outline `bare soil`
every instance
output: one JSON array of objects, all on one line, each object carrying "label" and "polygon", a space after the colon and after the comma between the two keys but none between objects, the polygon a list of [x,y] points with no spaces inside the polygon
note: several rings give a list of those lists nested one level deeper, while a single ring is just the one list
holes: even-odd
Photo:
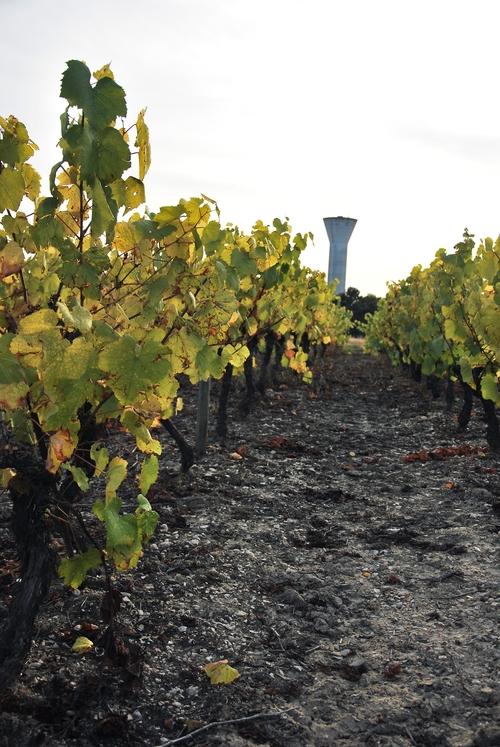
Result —
[{"label": "bare soil", "polygon": [[[161,518],[156,536],[136,571],[115,577],[124,599],[119,618],[128,652],[120,668],[105,661],[98,640],[104,626],[100,614],[102,579],[94,578],[76,593],[55,582],[41,614],[30,658],[18,684],[0,699],[0,746],[168,745],[204,725],[256,716],[250,720],[211,726],[180,744],[237,747],[421,746],[482,747],[500,745],[500,707],[498,625],[500,575],[496,556],[500,521],[500,460],[487,452],[481,413],[477,406],[466,437],[456,435],[456,416],[422,386],[390,368],[385,359],[366,357],[357,345],[349,352],[328,356],[313,388],[290,381],[271,390],[246,420],[239,419],[236,408],[231,409],[230,437],[224,446],[212,445],[187,476],[176,477],[177,457],[168,440],[160,481],[151,498]],[[9,506],[5,496],[0,502],[0,617],[15,590],[16,568],[8,530]],[[241,674],[231,685],[213,686],[201,668],[208,662],[227,659]],[[407,454],[466,444],[472,447],[465,456],[407,462]],[[98,642],[92,653],[80,657],[70,651],[74,639],[82,633]],[[189,395],[180,425],[190,434],[194,397]],[[123,450],[123,434],[113,433],[110,441]]]}]

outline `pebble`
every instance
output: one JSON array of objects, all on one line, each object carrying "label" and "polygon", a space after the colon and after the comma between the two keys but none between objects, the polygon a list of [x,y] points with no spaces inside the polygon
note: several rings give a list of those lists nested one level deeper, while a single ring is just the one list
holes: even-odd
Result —
[{"label": "pebble", "polygon": [[348,679],[352,681],[356,681],[360,679],[361,675],[367,672],[369,668],[367,662],[362,657],[356,657],[352,659],[345,662],[343,669],[344,676]]},{"label": "pebble", "polygon": [[488,502],[492,500],[494,496],[490,491],[484,488],[476,487],[467,492],[465,496],[466,499],[477,501],[483,501]]},{"label": "pebble", "polygon": [[331,628],[331,627],[324,618],[317,618],[314,623],[314,627],[315,631],[321,634],[326,634],[330,632]]},{"label": "pebble", "polygon": [[279,600],[284,603],[288,604],[298,609],[308,609],[309,606],[302,596],[295,590],[291,588],[288,588],[280,595]]}]

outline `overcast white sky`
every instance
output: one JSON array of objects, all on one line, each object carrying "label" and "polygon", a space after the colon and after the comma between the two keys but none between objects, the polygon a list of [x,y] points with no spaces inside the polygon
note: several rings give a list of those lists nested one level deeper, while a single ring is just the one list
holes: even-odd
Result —
[{"label": "overcast white sky", "polygon": [[384,293],[385,282],[405,276],[416,262],[428,263],[439,246],[452,247],[460,238],[465,225],[479,237],[499,234],[500,131],[499,52],[500,5],[497,0],[167,0],[85,0],[72,6],[55,0],[0,0],[2,36],[0,115],[14,114],[25,123],[41,150],[34,164],[45,174],[56,159],[60,112],[59,81],[67,59],[83,59],[93,71],[110,60],[117,80],[126,90],[131,122],[140,108],[146,106],[152,144],[152,167],[145,181],[150,209],[204,192],[218,200],[224,220],[248,229],[258,217],[269,223],[274,216],[288,216],[295,230],[315,232],[315,244],[304,257],[310,266],[327,271],[328,241],[322,217],[344,215],[359,220],[349,243],[347,282],[365,292]]}]

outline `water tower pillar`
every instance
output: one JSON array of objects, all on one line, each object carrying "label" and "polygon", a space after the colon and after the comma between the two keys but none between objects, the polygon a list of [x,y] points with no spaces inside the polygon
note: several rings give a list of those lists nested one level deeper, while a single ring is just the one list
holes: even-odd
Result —
[{"label": "water tower pillar", "polygon": [[332,283],[336,277],[339,281],[336,291],[338,294],[345,293],[347,252],[348,243],[357,221],[356,219],[341,217],[324,218],[325,227],[329,238],[330,244],[328,271],[328,283]]}]

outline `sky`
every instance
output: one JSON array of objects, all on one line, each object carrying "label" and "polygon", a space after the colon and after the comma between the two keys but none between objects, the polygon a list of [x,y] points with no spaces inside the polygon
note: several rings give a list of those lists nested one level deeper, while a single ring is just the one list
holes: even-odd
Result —
[{"label": "sky", "polygon": [[2,39],[0,115],[13,114],[25,123],[40,149],[33,164],[46,176],[58,157],[59,117],[65,106],[59,95],[60,79],[68,59],[83,59],[93,71],[110,61],[117,81],[126,90],[130,124],[144,106],[152,144],[152,166],[146,178],[147,205],[151,210],[203,192],[218,201],[222,220],[249,230],[257,218],[269,223],[276,217],[288,217],[295,231],[313,231],[315,244],[305,251],[304,262],[315,269],[328,270],[328,241],[322,217],[339,215],[358,219],[348,249],[347,284],[383,296],[386,282],[401,279],[418,263],[428,264],[439,247],[453,248],[466,227],[479,238],[499,235],[500,114],[498,33],[500,13],[498,0],[187,0],[89,0],[73,6],[54,0],[0,0]]}]

